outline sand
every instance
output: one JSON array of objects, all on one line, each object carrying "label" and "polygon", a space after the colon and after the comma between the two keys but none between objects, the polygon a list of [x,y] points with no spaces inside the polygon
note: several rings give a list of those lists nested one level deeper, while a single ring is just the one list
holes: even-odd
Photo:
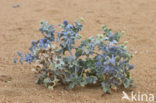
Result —
[{"label": "sand", "polygon": [[134,53],[134,57],[130,62],[135,65],[135,69],[131,71],[131,75],[135,81],[135,87],[133,91],[136,93],[152,93],[156,96],[156,0],[0,0],[0,103],[127,103],[128,101],[121,100],[122,95],[122,91],[113,92],[112,94],[108,95],[103,95],[103,90],[99,87],[93,87],[77,88],[73,90],[66,89],[62,86],[57,86],[53,92],[42,86],[34,84],[36,77],[34,73],[31,69],[31,66],[27,64],[16,64],[16,65],[12,63],[12,58],[15,57],[17,51],[21,51],[26,53],[29,47],[32,40],[36,40],[41,37],[41,33],[38,31],[39,23],[42,20],[48,21],[49,23],[54,24],[56,28],[64,19],[68,20],[71,23],[76,19],[83,17],[85,21],[83,29],[81,33],[84,37],[93,36],[100,33],[99,29],[103,23],[114,30],[112,31],[125,31],[126,33],[120,42],[129,41],[128,50]]}]

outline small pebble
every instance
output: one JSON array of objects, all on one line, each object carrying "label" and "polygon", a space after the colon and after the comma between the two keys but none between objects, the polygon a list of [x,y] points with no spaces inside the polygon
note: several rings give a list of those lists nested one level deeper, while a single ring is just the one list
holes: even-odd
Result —
[{"label": "small pebble", "polygon": [[36,69],[32,68],[31,70],[32,72],[36,72]]},{"label": "small pebble", "polygon": [[134,51],[134,49],[132,48],[129,49],[132,51]]},{"label": "small pebble", "polygon": [[19,4],[15,4],[14,3],[13,8],[17,8],[21,6]]},{"label": "small pebble", "polygon": [[61,94],[64,94],[64,91],[61,91]]},{"label": "small pebble", "polygon": [[85,13],[94,13],[94,11],[88,11]]},{"label": "small pebble", "polygon": [[134,54],[137,54],[138,52],[139,51],[135,51]]}]

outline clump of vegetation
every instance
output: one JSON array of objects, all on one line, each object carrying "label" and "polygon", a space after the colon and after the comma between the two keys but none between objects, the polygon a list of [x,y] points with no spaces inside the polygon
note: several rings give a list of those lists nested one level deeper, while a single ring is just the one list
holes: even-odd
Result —
[{"label": "clump of vegetation", "polygon": [[[66,20],[60,25],[59,25],[62,30],[61,32],[55,32],[55,29],[53,25],[49,25],[48,22],[41,22],[41,25],[39,29],[44,37],[36,41],[31,41],[30,53],[24,55],[23,57],[22,53],[18,52],[18,54],[20,57],[19,62],[23,63],[24,59],[26,62],[35,64],[35,67],[38,72],[38,78],[36,81],[37,84],[41,84],[52,90],[58,84],[69,85],[69,88],[73,88],[76,86],[81,86],[83,87],[89,84],[101,84],[102,88],[105,93],[110,93],[112,89],[116,88],[120,88],[122,85],[126,88],[130,88],[134,86],[133,81],[130,77],[130,70],[134,68],[133,65],[129,64],[130,59],[132,58],[132,54],[126,50],[127,41],[123,44],[118,43],[120,39],[123,34],[118,32],[114,33],[104,25],[102,27],[103,33],[99,34],[95,37],[89,37],[81,41],[81,36],[79,32],[82,28],[82,24],[76,20],[74,24],[69,24]],[[76,41],[80,40],[80,43],[77,47],[76,42]]]}]

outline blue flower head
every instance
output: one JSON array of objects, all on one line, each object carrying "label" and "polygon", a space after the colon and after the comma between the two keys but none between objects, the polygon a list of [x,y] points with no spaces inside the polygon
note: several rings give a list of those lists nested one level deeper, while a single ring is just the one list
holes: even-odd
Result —
[{"label": "blue flower head", "polygon": [[103,70],[103,74],[107,73],[111,73],[110,74],[114,72],[114,67],[109,65],[106,65],[104,69]]},{"label": "blue flower head", "polygon": [[68,25],[68,21],[66,20],[64,20],[63,23],[65,26]]},{"label": "blue flower head", "polygon": [[33,48],[37,47],[38,42],[34,41],[31,42],[32,46],[28,49],[32,52],[33,52]]},{"label": "blue flower head", "polygon": [[96,63],[97,68],[98,67],[101,66],[101,62],[99,61],[97,62]]},{"label": "blue flower head", "polygon": [[51,44],[51,43],[48,39],[44,38],[45,39],[41,39],[39,40],[40,46],[41,47],[46,48],[47,46]]},{"label": "blue flower head", "polygon": [[46,39],[47,37],[50,41],[54,41],[55,37],[54,39],[54,35],[55,29],[53,25],[49,25],[48,22],[41,22],[41,28],[40,26],[39,31],[43,34]]},{"label": "blue flower head", "polygon": [[32,61],[33,63],[34,57],[30,54],[25,54],[25,56],[24,60],[30,64]]}]

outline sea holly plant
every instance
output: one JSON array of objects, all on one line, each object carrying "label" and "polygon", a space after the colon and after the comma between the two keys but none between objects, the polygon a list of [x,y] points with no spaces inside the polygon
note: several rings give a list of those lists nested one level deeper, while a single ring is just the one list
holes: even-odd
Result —
[{"label": "sea holly plant", "polygon": [[[53,90],[53,88],[59,84],[66,85],[70,88],[74,88],[76,86],[81,86],[83,87],[89,84],[93,84],[94,85],[99,84],[102,86],[104,93],[110,93],[113,89],[122,87],[126,88],[130,88],[134,87],[133,80],[130,76],[130,70],[134,68],[134,66],[128,63],[132,57],[132,54],[126,50],[127,42],[121,44],[118,43],[123,34],[119,32],[113,33],[111,29],[107,28],[107,26],[102,26],[103,33],[99,34],[95,37],[92,36],[82,40],[79,33],[82,28],[82,24],[76,20],[72,25],[66,20],[58,26],[61,28],[61,32],[55,32],[55,29],[53,25],[48,24],[48,22],[41,22],[39,30],[43,34],[43,38],[31,42],[31,46],[28,53],[24,55],[20,52],[16,53],[19,55],[19,62],[23,64],[23,60],[30,64],[33,64],[38,73],[38,78],[36,81],[37,84],[41,84],[50,89]],[[75,43],[79,40],[79,45]]]}]

